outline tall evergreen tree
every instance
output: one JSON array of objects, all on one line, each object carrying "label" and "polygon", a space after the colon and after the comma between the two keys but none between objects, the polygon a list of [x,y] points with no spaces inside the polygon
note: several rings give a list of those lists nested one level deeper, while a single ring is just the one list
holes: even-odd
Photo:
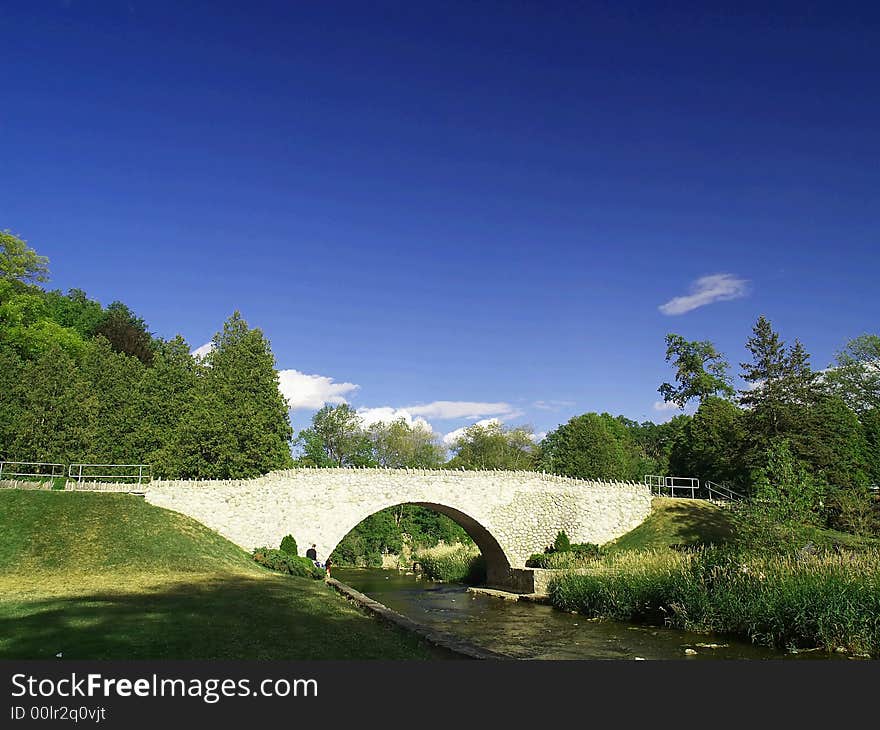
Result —
[{"label": "tall evergreen tree", "polygon": [[90,342],[86,350],[81,369],[95,398],[96,405],[88,453],[82,458],[89,463],[118,464],[142,463],[146,455],[140,452],[135,442],[135,435],[144,417],[139,398],[140,382],[146,368],[137,358],[115,351],[104,337],[100,336]]},{"label": "tall evergreen tree", "polygon": [[278,388],[278,377],[269,343],[259,329],[250,329],[237,310],[212,340],[213,348],[205,360],[205,366],[190,409],[181,420],[174,441],[175,460],[182,475],[215,478],[234,478],[251,477],[291,465],[290,442],[292,435],[288,405]]},{"label": "tall evergreen tree", "polygon": [[183,473],[174,439],[185,416],[193,411],[203,366],[199,365],[190,353],[190,348],[183,338],[179,336],[171,340],[157,343],[151,367],[145,369],[137,395],[137,399],[142,417],[138,423],[133,437],[136,451],[144,462],[152,464],[154,475],[170,478],[182,477]]},{"label": "tall evergreen tree", "polygon": [[15,399],[20,408],[16,421],[16,433],[10,449],[12,459],[20,461],[51,462],[66,463],[84,461],[90,452],[93,428],[98,405],[97,400],[87,380],[80,371],[76,362],[61,347],[49,350],[37,359],[25,364],[15,391]]}]

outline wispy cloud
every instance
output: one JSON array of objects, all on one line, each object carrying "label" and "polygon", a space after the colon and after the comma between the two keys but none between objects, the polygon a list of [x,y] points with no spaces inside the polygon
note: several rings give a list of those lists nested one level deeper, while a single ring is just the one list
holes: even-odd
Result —
[{"label": "wispy cloud", "polygon": [[653,405],[653,409],[660,412],[667,411],[676,410],[680,410],[679,406],[674,403],[670,402],[659,401],[655,401]]},{"label": "wispy cloud", "polygon": [[541,410],[557,411],[563,408],[575,406],[574,401],[560,400],[538,400],[533,403],[534,407]]},{"label": "wispy cloud", "polygon": [[314,410],[319,409],[326,404],[339,405],[347,402],[345,397],[359,388],[357,384],[346,382],[334,382],[333,378],[315,374],[306,374],[294,369],[279,370],[279,388],[281,392],[287,399],[292,409],[298,408]]},{"label": "wispy cloud", "polygon": [[700,277],[691,286],[691,293],[684,296],[678,296],[659,306],[659,310],[666,315],[679,315],[718,301],[725,301],[744,297],[748,292],[747,280],[739,278],[732,274],[721,273]]},{"label": "wispy cloud", "polygon": [[406,406],[404,410],[415,416],[444,420],[460,418],[478,419],[488,416],[496,416],[506,418],[515,418],[523,413],[510,404],[503,402],[437,401],[426,404],[411,406]]}]

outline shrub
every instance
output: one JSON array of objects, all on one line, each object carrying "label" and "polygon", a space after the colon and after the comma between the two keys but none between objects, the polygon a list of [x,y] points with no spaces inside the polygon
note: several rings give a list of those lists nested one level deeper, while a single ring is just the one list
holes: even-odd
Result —
[{"label": "shrub", "polygon": [[309,577],[320,580],[324,575],[324,571],[316,567],[312,561],[307,558],[298,556],[279,550],[264,547],[253,550],[253,559],[261,565],[272,570],[279,572],[302,577]]},{"label": "shrub", "polygon": [[281,551],[293,556],[298,556],[298,547],[296,542],[292,535],[287,535],[282,540],[280,546]]},{"label": "shrub", "polygon": [[570,551],[577,556],[582,558],[595,559],[599,557],[601,553],[601,549],[598,544],[590,543],[575,543],[570,546]]},{"label": "shrub", "polygon": [[485,559],[477,550],[468,546],[454,546],[438,545],[438,546],[418,552],[415,557],[427,577],[433,580],[462,583],[472,585],[485,582],[486,576]]},{"label": "shrub", "polygon": [[572,548],[568,537],[564,530],[560,530],[555,538],[553,547],[556,552],[567,552]]}]

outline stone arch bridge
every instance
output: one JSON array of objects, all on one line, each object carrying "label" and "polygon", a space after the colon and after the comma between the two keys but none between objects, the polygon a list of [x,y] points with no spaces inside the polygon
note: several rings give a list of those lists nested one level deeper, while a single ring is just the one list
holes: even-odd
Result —
[{"label": "stone arch bridge", "polygon": [[248,551],[261,546],[277,547],[285,535],[293,534],[302,553],[314,542],[321,558],[329,555],[345,535],[364,519],[385,508],[407,503],[427,507],[449,516],[466,530],[486,558],[489,585],[514,587],[527,558],[553,542],[559,530],[564,530],[572,542],[604,543],[619,536],[641,523],[650,512],[651,496],[649,487],[634,482],[586,481],[527,471],[460,471],[408,469],[295,469],[275,472],[251,480],[185,481],[154,481],[141,487],[148,502],[188,515],[210,527]]}]

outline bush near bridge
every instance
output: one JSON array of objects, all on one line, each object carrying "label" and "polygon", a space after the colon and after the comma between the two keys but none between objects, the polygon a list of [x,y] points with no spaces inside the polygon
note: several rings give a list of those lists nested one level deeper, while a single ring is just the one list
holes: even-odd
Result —
[{"label": "bush near bridge", "polygon": [[319,579],[324,576],[325,572],[316,567],[313,561],[307,558],[291,554],[284,550],[263,547],[253,550],[253,558],[255,562],[274,571],[307,578]]}]

